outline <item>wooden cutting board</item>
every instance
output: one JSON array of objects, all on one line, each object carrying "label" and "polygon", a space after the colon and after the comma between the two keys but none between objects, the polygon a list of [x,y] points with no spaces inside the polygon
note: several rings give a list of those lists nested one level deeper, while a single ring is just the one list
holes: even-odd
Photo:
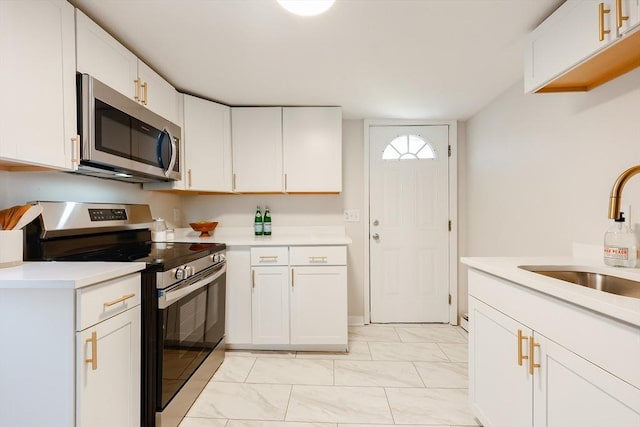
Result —
[{"label": "wooden cutting board", "polygon": [[0,211],[0,225],[2,228],[2,230],[12,230],[18,222],[23,215],[33,206],[31,205],[23,205],[19,206],[14,206],[10,208]]}]

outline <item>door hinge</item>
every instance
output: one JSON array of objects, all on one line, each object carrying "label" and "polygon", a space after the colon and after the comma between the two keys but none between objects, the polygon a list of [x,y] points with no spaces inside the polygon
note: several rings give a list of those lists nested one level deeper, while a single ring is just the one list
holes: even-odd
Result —
[{"label": "door hinge", "polygon": [[451,145],[448,145],[448,157],[451,157],[452,155],[452,150]]},{"label": "door hinge", "polygon": [[452,297],[450,293],[448,296],[448,304],[451,305],[452,303]]},{"label": "door hinge", "polygon": [[448,222],[448,231],[451,231],[452,229],[452,223],[450,219]]}]

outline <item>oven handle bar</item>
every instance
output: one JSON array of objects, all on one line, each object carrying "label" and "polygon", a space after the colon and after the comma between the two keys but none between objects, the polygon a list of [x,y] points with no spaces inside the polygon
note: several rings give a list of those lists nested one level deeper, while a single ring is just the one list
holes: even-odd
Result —
[{"label": "oven handle bar", "polygon": [[203,279],[184,287],[179,286],[173,289],[166,291],[160,291],[159,294],[158,308],[161,309],[167,308],[168,306],[216,280],[226,272],[226,263],[222,263],[222,267],[213,274],[205,276]]}]

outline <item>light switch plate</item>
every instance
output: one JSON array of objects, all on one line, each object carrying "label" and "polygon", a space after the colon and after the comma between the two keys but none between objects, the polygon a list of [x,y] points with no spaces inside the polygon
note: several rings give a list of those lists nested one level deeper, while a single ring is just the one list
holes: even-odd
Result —
[{"label": "light switch plate", "polygon": [[358,222],[360,221],[359,210],[355,209],[351,209],[349,210],[345,210],[344,213],[344,221],[347,222]]}]

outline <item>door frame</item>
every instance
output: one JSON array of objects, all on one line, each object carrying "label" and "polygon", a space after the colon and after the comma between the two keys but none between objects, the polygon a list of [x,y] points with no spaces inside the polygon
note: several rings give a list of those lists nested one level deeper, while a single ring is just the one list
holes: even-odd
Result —
[{"label": "door frame", "polygon": [[370,276],[370,227],[370,176],[369,172],[370,152],[369,131],[370,127],[385,126],[414,126],[445,125],[449,127],[448,137],[451,150],[448,166],[448,207],[451,224],[451,230],[449,234],[449,292],[451,299],[449,310],[449,324],[458,325],[458,210],[457,180],[458,172],[457,164],[458,138],[458,122],[454,120],[407,120],[385,119],[365,119],[364,124],[364,204],[363,217],[364,237],[364,287],[363,294],[364,324],[369,324],[371,311],[370,302],[371,285]]}]

